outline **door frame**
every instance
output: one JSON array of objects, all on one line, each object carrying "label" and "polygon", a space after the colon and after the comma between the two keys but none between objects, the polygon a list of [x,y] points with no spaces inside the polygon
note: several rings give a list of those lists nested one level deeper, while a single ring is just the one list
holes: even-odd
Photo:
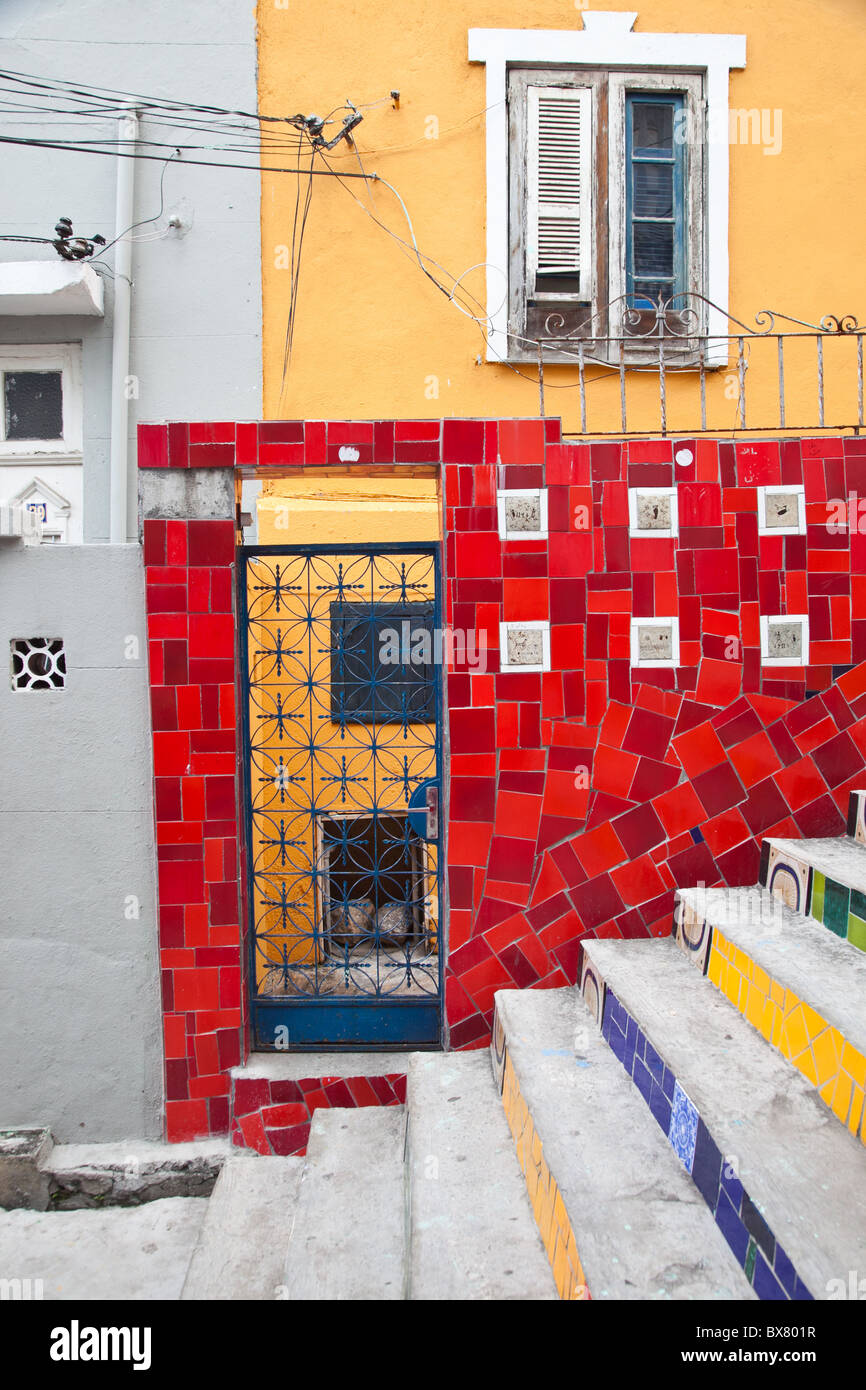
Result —
[{"label": "door frame", "polygon": [[[348,542],[323,545],[239,545],[236,569],[240,688],[241,786],[245,852],[243,897],[247,918],[246,992],[249,1009],[251,1052],[362,1052],[442,1049],[445,1025],[444,994],[447,933],[445,919],[447,907],[444,885],[445,816],[440,808],[436,860],[436,882],[439,914],[438,941],[439,976],[436,994],[417,999],[400,999],[377,996],[357,999],[260,996],[256,993],[256,945],[253,858],[253,826],[248,627],[248,561],[260,556],[301,555],[336,555],[423,554],[432,556],[434,575],[434,631],[441,626],[443,608],[442,544],[438,541],[396,541],[369,545]],[[441,662],[434,659],[433,666],[435,712],[434,755],[441,804],[445,780],[443,734],[445,715],[445,688]],[[286,1042],[275,1042],[277,1028],[287,1028]]]}]

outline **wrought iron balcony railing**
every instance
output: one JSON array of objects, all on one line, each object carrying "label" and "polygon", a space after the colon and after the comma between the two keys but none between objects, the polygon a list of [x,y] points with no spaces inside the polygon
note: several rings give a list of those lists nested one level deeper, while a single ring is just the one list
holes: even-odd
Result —
[{"label": "wrought iron balcony railing", "polygon": [[[817,324],[773,310],[760,310],[750,326],[699,294],[679,294],[666,301],[619,299],[563,334],[563,315],[553,310],[545,320],[545,336],[530,342],[537,356],[541,414],[551,402],[548,391],[578,390],[581,433],[594,435],[727,433],[770,431],[793,433],[826,431],[858,433],[864,426],[863,328],[852,315],[824,315]],[[524,351],[531,340],[519,339]]]}]

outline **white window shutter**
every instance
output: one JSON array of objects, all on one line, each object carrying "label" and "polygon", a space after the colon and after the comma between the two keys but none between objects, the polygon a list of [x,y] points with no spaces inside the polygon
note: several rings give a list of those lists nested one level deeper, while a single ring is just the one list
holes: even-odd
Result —
[{"label": "white window shutter", "polygon": [[591,201],[592,89],[545,86],[530,86],[527,90],[528,101],[527,196],[527,252],[528,290],[531,295],[537,275],[580,275],[579,296],[589,299],[592,249]]}]

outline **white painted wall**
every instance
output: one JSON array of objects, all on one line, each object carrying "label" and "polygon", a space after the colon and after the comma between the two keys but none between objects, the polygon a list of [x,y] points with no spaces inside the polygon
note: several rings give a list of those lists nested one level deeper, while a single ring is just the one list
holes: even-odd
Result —
[{"label": "white painted wall", "polygon": [[[81,343],[83,464],[33,465],[62,494],[83,498],[83,540],[92,544],[29,548],[0,541],[0,863],[0,1125],[48,1124],[59,1142],[160,1136],[163,1104],[150,743],[142,563],[139,545],[107,546],[108,536],[112,280],[104,271],[106,316],[0,316],[0,345]],[[261,415],[259,179],[255,173],[173,166],[165,174],[165,213],[179,210],[192,229],[133,244],[131,362],[139,397],[131,400],[128,535],[134,542],[137,528],[135,430],[138,421],[255,418]],[[255,5],[195,0],[5,0],[0,9],[0,66],[120,89],[256,111]],[[115,160],[100,156],[0,145],[3,232],[51,236],[59,215],[71,217],[76,233],[114,236]],[[10,637],[64,636],[70,675],[65,691],[21,693],[10,689]],[[158,213],[161,163],[137,164],[134,214],[143,220]],[[0,133],[45,134],[45,127],[10,126],[0,107]],[[22,260],[22,245],[0,241],[0,261]],[[200,138],[172,131],[155,136],[144,120],[143,137],[182,141]],[[54,262],[54,249],[34,246],[26,255]],[[123,916],[130,894],[141,902],[138,919]],[[125,655],[128,636],[142,639],[139,658]],[[17,465],[7,479],[17,493],[25,477]],[[166,217],[134,234],[165,231]]]}]

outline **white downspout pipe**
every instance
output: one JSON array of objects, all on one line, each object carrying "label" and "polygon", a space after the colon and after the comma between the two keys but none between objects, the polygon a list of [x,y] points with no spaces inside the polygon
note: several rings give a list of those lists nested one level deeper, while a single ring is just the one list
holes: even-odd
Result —
[{"label": "white downspout pipe", "polygon": [[[132,240],[124,235],[134,222],[135,158],[121,156],[118,160],[116,192],[114,283],[114,311],[113,315],[110,456],[110,543],[123,544],[127,542],[129,405],[127,382],[129,373],[132,272]],[[132,156],[139,129],[137,113],[131,110],[118,122],[119,149]]]}]

